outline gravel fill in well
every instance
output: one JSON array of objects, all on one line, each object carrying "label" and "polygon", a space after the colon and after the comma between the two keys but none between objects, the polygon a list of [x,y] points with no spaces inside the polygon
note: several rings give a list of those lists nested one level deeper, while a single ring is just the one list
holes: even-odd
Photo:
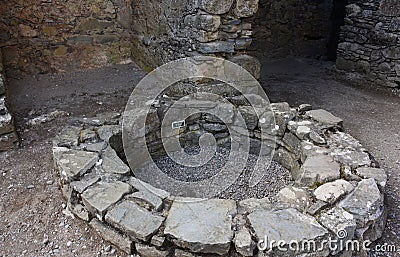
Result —
[{"label": "gravel fill in well", "polygon": [[[289,171],[278,163],[274,161],[272,161],[269,167],[265,170],[265,174],[262,180],[254,187],[250,187],[248,183],[253,167],[257,160],[257,155],[249,154],[246,167],[242,173],[234,183],[218,195],[215,197],[218,198],[240,200],[251,198],[262,198],[267,197],[274,203],[276,194],[283,188],[294,183]],[[217,151],[215,152],[214,156],[209,162],[202,166],[198,167],[186,167],[176,163],[167,156],[164,156],[154,160],[157,166],[167,175],[177,180],[190,182],[203,180],[217,174],[220,169],[223,168],[229,157],[229,149],[222,147],[217,147]],[[195,147],[186,147],[185,151],[190,154],[197,154],[199,149]]]}]

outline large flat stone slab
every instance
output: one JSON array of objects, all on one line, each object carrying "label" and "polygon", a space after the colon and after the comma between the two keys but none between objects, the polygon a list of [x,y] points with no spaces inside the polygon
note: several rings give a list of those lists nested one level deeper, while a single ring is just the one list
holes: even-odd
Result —
[{"label": "large flat stone slab", "polygon": [[119,181],[113,182],[99,182],[87,189],[82,195],[82,200],[85,206],[92,212],[98,214],[101,220],[108,208],[119,201],[123,196],[131,191],[131,187],[127,184]]},{"label": "large flat stone slab", "polygon": [[340,164],[334,161],[331,156],[323,155],[314,155],[316,156],[311,156],[307,158],[301,168],[297,174],[293,174],[294,178],[299,185],[312,186],[316,183],[323,183],[335,180],[340,178]]},{"label": "large flat stone slab", "polygon": [[310,117],[311,118],[319,123],[323,125],[333,126],[337,126],[341,127],[343,122],[344,121],[340,118],[335,116],[331,113],[325,110],[321,109],[317,109],[315,110],[311,110],[306,112],[306,116]]},{"label": "large flat stone slab", "polygon": [[97,153],[74,150],[62,147],[53,147],[53,156],[55,165],[59,170],[59,172],[63,180],[69,182],[76,179],[81,176],[85,173],[95,165],[98,159],[98,155]]},{"label": "large flat stone slab", "polygon": [[155,234],[158,230],[164,221],[164,217],[154,214],[141,207],[135,203],[131,201],[125,200],[117,205],[108,212],[105,217],[106,222],[107,222],[115,227],[120,229],[126,233],[138,239],[145,241],[149,240],[151,236]]},{"label": "large flat stone slab", "polygon": [[[268,237],[268,242],[272,244],[272,249],[266,246],[266,250],[272,250],[277,256],[281,256],[276,246],[276,242],[282,240],[288,244],[292,241],[300,243],[306,240],[320,240],[328,237],[329,234],[327,230],[318,223],[315,218],[304,214],[292,208],[279,210],[258,210],[248,215],[248,218],[257,236],[258,240],[266,240]],[[317,256],[328,256],[329,252],[325,249]],[[301,253],[292,253],[296,255]],[[275,239],[275,243],[271,242]],[[291,255],[283,255],[286,256],[293,256]]]},{"label": "large flat stone slab", "polygon": [[166,221],[164,233],[174,238],[174,243],[183,248],[188,249],[193,252],[208,253],[222,255],[228,253],[233,236],[232,225],[232,218],[236,211],[236,206],[235,201],[231,200],[213,199],[199,201],[199,199],[192,200],[185,198],[177,198],[173,203]]}]

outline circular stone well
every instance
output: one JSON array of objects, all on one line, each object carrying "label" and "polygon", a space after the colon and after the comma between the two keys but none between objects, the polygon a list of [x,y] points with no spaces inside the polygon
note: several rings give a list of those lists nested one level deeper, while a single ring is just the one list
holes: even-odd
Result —
[{"label": "circular stone well", "polygon": [[[279,186],[279,191],[273,198],[269,195],[256,195],[236,197],[229,194],[203,200],[177,196],[139,180],[127,165],[122,145],[122,133],[121,116],[117,113],[105,113],[92,118],[77,118],[54,139],[53,153],[55,166],[59,173],[62,190],[67,202],[67,208],[76,216],[85,221],[105,239],[126,253],[149,257],[168,256],[351,256],[351,249],[340,248],[340,243],[355,239],[361,243],[368,240],[374,241],[381,237],[385,224],[384,192],[387,178],[385,173],[356,139],[343,131],[341,119],[322,109],[312,110],[310,104],[292,108],[286,103],[272,103],[271,107],[277,125],[276,142],[273,158],[276,167],[287,169],[289,179]],[[302,248],[294,249],[288,247],[291,242],[303,243],[315,242],[317,247],[322,241],[337,240],[339,247],[334,249],[325,244],[317,249]],[[275,242],[286,242],[287,251],[280,250]],[[241,184],[237,184],[233,191],[240,190]],[[263,181],[263,187],[268,187],[268,182]]]}]

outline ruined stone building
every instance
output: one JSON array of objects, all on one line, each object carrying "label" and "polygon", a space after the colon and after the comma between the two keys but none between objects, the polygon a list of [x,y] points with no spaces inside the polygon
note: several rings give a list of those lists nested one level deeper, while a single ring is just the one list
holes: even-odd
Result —
[{"label": "ruined stone building", "polygon": [[[24,1],[18,0],[4,1],[0,7],[0,45],[3,59],[0,94],[4,95],[6,82],[3,73],[11,74],[21,72],[29,74],[70,71],[85,68],[94,68],[108,65],[134,62],[148,71],[168,61],[183,57],[197,55],[213,55],[223,57],[241,64],[248,69],[253,69],[253,75],[258,75],[257,60],[272,59],[290,56],[315,58],[325,60],[336,61],[336,68],[362,74],[378,85],[398,88],[400,84],[400,2],[396,0],[314,0],[310,1],[300,0],[174,0],[170,1],[158,0],[141,1],[137,0],[91,0],[87,1],[43,0]],[[1,145],[0,150],[12,146],[17,139],[12,129],[12,119],[8,112],[4,96],[0,98]]]}]

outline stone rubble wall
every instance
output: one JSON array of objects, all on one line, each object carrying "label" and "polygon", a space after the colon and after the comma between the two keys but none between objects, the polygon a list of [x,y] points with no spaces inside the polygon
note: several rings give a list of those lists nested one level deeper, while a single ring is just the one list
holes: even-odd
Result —
[{"label": "stone rubble wall", "polygon": [[85,1],[77,0],[68,1],[58,0],[34,0],[30,1],[18,0],[3,1],[0,7],[0,47],[4,56],[4,64],[7,70],[27,72],[33,74],[38,73],[59,72],[104,66],[110,64],[130,62],[130,45],[131,8],[129,0],[89,0]]},{"label": "stone rubble wall", "polygon": [[135,61],[147,70],[151,70],[160,65],[175,59],[196,55],[213,55],[227,57],[244,52],[252,42],[252,24],[246,21],[247,17],[253,16],[258,11],[258,0],[239,0],[235,1],[231,0],[185,0],[181,1],[151,0],[147,1],[133,0],[133,47],[132,54]]},{"label": "stone rubble wall", "polygon": [[370,0],[366,1],[352,0],[347,7],[347,16],[341,32],[341,42],[338,48],[338,58],[336,64],[338,68],[343,70],[357,72],[367,76],[373,81],[378,84],[390,87],[400,87],[400,2],[395,0]]},{"label": "stone rubble wall", "polygon": [[331,0],[326,1],[288,0],[282,1],[272,0],[260,0],[259,10],[255,17],[249,19],[253,23],[254,37],[253,43],[250,48],[250,53],[258,57],[271,58],[281,58],[289,56],[318,58],[322,56],[326,56],[328,48],[328,43],[330,39],[330,35],[332,4]]},{"label": "stone rubble wall", "polygon": [[4,73],[2,56],[0,52],[0,152],[3,151],[9,150],[14,148],[18,146],[19,141],[18,140],[18,136],[16,132],[14,124],[14,120],[12,116],[9,111],[7,104],[7,89],[6,78]]},{"label": "stone rubble wall", "polygon": [[[304,256],[352,256],[352,252],[345,252],[324,247],[320,252],[298,251],[281,252],[274,246],[268,254],[256,249],[256,242],[267,237],[271,240],[295,241],[302,245],[303,240],[321,242],[330,238],[334,240],[377,240],[382,235],[386,219],[386,210],[384,204],[384,195],[387,178],[385,173],[356,139],[342,131],[342,120],[323,109],[313,110],[310,105],[302,105],[293,109],[286,103],[274,103],[273,108],[275,118],[279,127],[275,159],[283,165],[289,168],[296,183],[281,190],[278,194],[278,202],[272,203],[266,198],[237,201],[222,199],[211,199],[199,201],[177,197],[135,178],[131,170],[120,158],[122,129],[118,114],[110,113],[91,118],[73,119],[74,126],[66,127],[54,140],[53,155],[56,168],[60,174],[63,193],[67,201],[68,210],[86,222],[105,239],[127,253],[145,257],[192,256]],[[367,252],[353,252],[358,256],[366,256]]]},{"label": "stone rubble wall", "polygon": [[187,0],[181,1],[151,0],[147,1],[131,0],[95,0],[83,1],[77,0],[67,1],[57,0],[53,1],[43,0],[24,1],[20,0],[5,1],[0,7],[1,18],[0,23],[0,47],[4,55],[5,66],[8,70],[34,73],[60,72],[130,62],[132,56],[143,69],[150,70],[171,60],[196,54],[232,55],[238,52],[242,52],[250,45],[252,32],[251,24],[242,19],[251,16],[258,10],[258,0],[245,1],[221,0]]}]

